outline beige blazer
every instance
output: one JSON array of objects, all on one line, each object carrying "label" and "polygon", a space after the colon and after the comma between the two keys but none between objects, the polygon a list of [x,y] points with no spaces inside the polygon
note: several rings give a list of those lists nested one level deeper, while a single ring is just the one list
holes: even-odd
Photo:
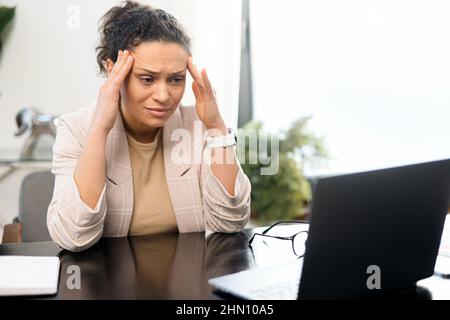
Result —
[{"label": "beige blazer", "polygon": [[[73,177],[73,172],[84,146],[86,136],[93,118],[96,105],[92,104],[75,112],[61,116],[58,126],[53,152],[52,172],[55,177],[54,193],[48,209],[47,224],[52,239],[62,248],[72,251],[81,251],[90,247],[102,237],[119,237],[128,235],[133,211],[133,180],[128,145],[122,117],[119,111],[114,127],[107,136],[106,153],[107,171],[105,185],[94,210],[85,204],[81,199]],[[250,216],[250,200],[251,186],[249,180],[240,167],[236,180],[234,197],[230,196],[210,169],[210,165],[203,160],[180,163],[171,160],[171,151],[181,141],[172,141],[171,134],[176,128],[183,128],[194,134],[194,120],[199,121],[194,107],[188,107],[180,105],[163,127],[163,141],[165,172],[169,192],[179,231],[183,233],[201,231],[224,232],[237,232],[245,226]],[[202,154],[206,151],[204,138],[200,147],[191,146],[191,159],[203,159]]]}]

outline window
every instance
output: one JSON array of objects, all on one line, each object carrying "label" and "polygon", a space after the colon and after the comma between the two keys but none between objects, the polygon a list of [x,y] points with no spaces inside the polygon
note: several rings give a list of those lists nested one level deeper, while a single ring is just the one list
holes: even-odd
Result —
[{"label": "window", "polygon": [[450,1],[379,0],[375,1],[347,0],[342,1],[324,0],[307,1],[289,0],[270,1],[266,0],[251,0],[250,5],[251,38],[254,118],[263,122],[266,128],[272,131],[288,127],[292,120],[303,115],[313,115],[309,128],[318,134],[325,136],[325,144],[332,157],[325,166],[307,171],[308,175],[352,172],[438,159],[450,157],[450,18]]}]

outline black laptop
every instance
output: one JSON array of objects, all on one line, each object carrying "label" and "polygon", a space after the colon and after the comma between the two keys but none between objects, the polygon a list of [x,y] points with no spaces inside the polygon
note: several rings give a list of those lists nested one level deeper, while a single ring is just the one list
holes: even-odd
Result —
[{"label": "black laptop", "polygon": [[272,267],[253,269],[208,280],[210,285],[221,291],[246,299],[329,299],[362,298],[380,295],[414,287],[417,281],[433,275],[445,219],[448,210],[450,193],[450,159],[365,172],[323,178],[319,180],[315,188],[309,232],[304,259]]}]

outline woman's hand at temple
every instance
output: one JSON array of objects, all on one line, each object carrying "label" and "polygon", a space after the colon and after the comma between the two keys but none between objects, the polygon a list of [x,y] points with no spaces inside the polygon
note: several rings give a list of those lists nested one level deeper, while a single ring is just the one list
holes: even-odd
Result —
[{"label": "woman's hand at temple", "polygon": [[102,130],[107,133],[111,130],[115,123],[119,107],[120,93],[120,89],[126,77],[129,73],[134,63],[134,59],[127,50],[123,51],[119,50],[116,63],[113,63],[109,58],[105,65],[108,72],[108,76],[105,82],[100,89],[95,113],[91,128],[95,130]]},{"label": "woman's hand at temple", "polygon": [[207,75],[205,69],[199,72],[193,63],[191,55],[188,59],[188,69],[194,81],[192,84],[192,88],[196,101],[196,111],[199,118],[204,124],[207,129],[219,129],[224,135],[227,131],[227,128],[222,118],[218,108],[215,92]]},{"label": "woman's hand at temple", "polygon": [[99,90],[99,95],[94,116],[81,154],[74,171],[74,179],[78,189],[82,201],[92,209],[96,207],[105,184],[106,174],[106,141],[109,132],[114,126],[119,108],[120,94],[120,89],[133,64],[133,58],[126,49],[124,52],[119,51],[118,57],[115,65],[109,58],[105,65],[108,72],[108,78]]},{"label": "woman's hand at temple", "polygon": [[[214,90],[204,68],[200,74],[192,61],[192,57],[188,57],[188,69],[194,80],[192,87],[196,100],[196,113],[207,129],[217,129],[209,133],[214,136],[227,134],[227,128],[219,111]],[[217,155],[215,149],[212,150],[211,157],[212,155],[211,171],[231,196],[235,196],[235,183],[237,174],[239,169],[234,148],[226,148],[225,152],[219,152]],[[218,130],[221,132],[213,132]]]}]

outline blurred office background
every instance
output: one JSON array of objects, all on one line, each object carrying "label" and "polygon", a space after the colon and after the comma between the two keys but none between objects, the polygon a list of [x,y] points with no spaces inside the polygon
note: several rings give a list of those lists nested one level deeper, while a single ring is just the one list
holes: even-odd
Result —
[{"label": "blurred office background", "polygon": [[[98,76],[95,50],[98,40],[98,21],[107,10],[122,1],[109,0],[99,1],[11,0],[1,2],[2,6],[15,7],[15,16],[2,35],[3,47],[0,58],[0,157],[7,159],[18,157],[26,136],[15,137],[13,133],[18,129],[14,119],[21,108],[31,106],[47,114],[57,115],[76,110],[97,100],[98,89],[104,80]],[[166,10],[178,18],[192,38],[194,58],[197,65],[206,68],[215,84],[223,115],[230,125],[236,127],[237,121],[240,57],[241,1],[224,1],[192,0],[186,1],[156,0],[142,2]],[[3,178],[0,185],[0,226],[8,223],[17,215],[19,187],[22,179],[30,170],[28,165]],[[192,105],[195,101],[188,81],[183,103]],[[44,148],[48,150],[52,140],[47,137],[42,139],[37,148],[42,156]],[[8,170],[4,165],[0,173]]]},{"label": "blurred office background", "polygon": [[[303,215],[311,196],[311,184],[317,176],[366,170],[450,157],[450,107],[450,44],[448,40],[450,3],[444,0],[344,0],[340,1],[324,0],[309,1],[297,0],[155,0],[141,1],[166,10],[178,18],[192,37],[194,57],[199,66],[207,68],[216,89],[222,113],[230,127],[245,127],[249,121],[281,139],[286,154],[279,175],[262,178],[251,177],[254,188],[255,217],[265,223],[278,218],[294,218]],[[24,107],[35,107],[45,114],[56,115],[75,110],[96,100],[98,88],[104,80],[97,76],[95,53],[98,38],[97,25],[102,14],[121,1],[45,0],[2,0],[0,6],[15,7],[15,16],[2,33],[3,46],[0,55],[0,160],[18,158],[27,134],[15,138],[17,112]],[[27,164],[0,179],[0,230],[18,214],[19,188],[23,177],[31,171],[40,169]],[[40,143],[43,159],[51,148],[52,138]],[[187,104],[195,103],[188,85],[183,102]],[[12,162],[2,162],[0,175],[10,169]]]}]

